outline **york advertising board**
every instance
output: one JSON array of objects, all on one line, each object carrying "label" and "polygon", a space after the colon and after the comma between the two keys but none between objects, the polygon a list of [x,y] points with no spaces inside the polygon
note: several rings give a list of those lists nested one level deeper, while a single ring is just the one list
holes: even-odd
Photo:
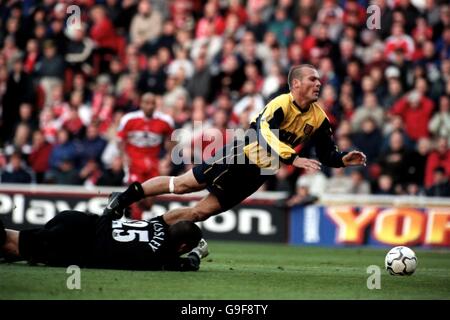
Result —
[{"label": "york advertising board", "polygon": [[410,207],[346,206],[309,206],[307,207],[297,207],[292,210],[290,217],[290,236],[288,241],[292,244],[333,246],[356,245],[389,246],[403,245],[408,246],[441,247],[450,248],[450,208],[440,207],[414,208]]}]

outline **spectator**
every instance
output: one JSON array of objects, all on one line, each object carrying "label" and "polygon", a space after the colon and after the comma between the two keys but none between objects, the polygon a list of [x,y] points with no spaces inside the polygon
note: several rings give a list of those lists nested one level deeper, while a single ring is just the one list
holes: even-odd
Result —
[{"label": "spectator", "polygon": [[435,136],[448,137],[448,144],[450,144],[450,100],[449,96],[442,95],[439,100],[439,110],[432,117],[429,123],[429,131]]},{"label": "spectator", "polygon": [[148,61],[146,69],[140,73],[138,83],[138,88],[141,93],[148,92],[152,92],[156,94],[160,94],[164,93],[165,89],[166,76],[167,76],[162,67],[156,55],[153,55],[148,58]]},{"label": "spectator", "polygon": [[130,34],[131,42],[141,48],[146,42],[150,43],[154,41],[158,38],[161,33],[162,29],[162,17],[160,12],[154,8],[149,0],[140,0],[138,6],[138,10],[137,14],[133,17],[130,28]]},{"label": "spectator", "polygon": [[287,200],[285,201],[285,205],[288,207],[299,206],[307,206],[314,203],[318,201],[320,199],[315,195],[311,194],[309,191],[309,185],[304,179],[303,181],[299,181],[297,184],[296,193]]},{"label": "spectator", "polygon": [[412,59],[415,48],[414,41],[409,35],[405,34],[404,26],[400,23],[396,23],[392,25],[391,35],[385,40],[385,57],[390,61],[395,61],[395,52],[401,50],[405,53],[405,57],[409,60]]},{"label": "spectator", "polygon": [[345,175],[345,172],[343,168],[333,168],[331,177],[328,179],[327,184],[325,191],[328,194],[346,194],[351,193],[352,189],[352,180],[349,176]]},{"label": "spectator", "polygon": [[78,110],[74,107],[71,107],[70,109],[63,114],[60,118],[62,122],[62,128],[66,129],[70,134],[72,137],[77,138],[81,138],[84,134],[85,128],[83,124],[83,122],[79,116]]},{"label": "spectator", "polygon": [[33,179],[29,169],[25,165],[22,159],[22,155],[18,152],[14,152],[14,153],[10,155],[9,160],[0,177],[0,181],[3,183],[31,183]]},{"label": "spectator", "polygon": [[[256,65],[258,70],[258,74],[263,71],[262,63],[261,59],[257,56],[257,48],[255,38],[253,34],[247,31],[243,35],[238,48],[238,58],[243,65],[245,70],[245,65],[251,64]],[[270,53],[272,61],[275,60],[282,60],[278,57],[272,55],[277,52],[278,49],[277,46],[272,46],[270,49]],[[244,77],[245,80],[245,74]]]},{"label": "spectator", "polygon": [[182,48],[178,48],[175,53],[175,59],[171,61],[167,69],[168,76],[179,76],[183,75],[183,79],[188,80],[193,76],[194,70],[194,66],[192,62],[188,58],[188,53],[186,49]]},{"label": "spectator", "polygon": [[195,34],[195,38],[200,38],[209,36],[210,31],[216,35],[220,35],[224,32],[225,26],[225,22],[218,9],[217,3],[214,1],[208,1],[204,7],[204,16],[200,18],[197,24]]},{"label": "spectator", "polygon": [[89,35],[96,45],[95,53],[94,73],[96,74],[106,72],[108,62],[112,56],[118,53],[123,48],[120,48],[120,42],[115,29],[111,21],[107,15],[105,8],[100,5],[95,5],[90,12],[90,17],[92,21],[92,24]]},{"label": "spectator", "polygon": [[[155,54],[159,47],[163,47],[171,49],[175,46],[177,42],[176,35],[176,28],[175,24],[173,20],[166,20],[163,24],[162,28],[162,32],[160,36],[154,41],[150,42],[146,42],[141,49],[147,56]],[[191,48],[187,42],[182,41],[178,43],[181,47],[185,49]]]},{"label": "spectator", "polygon": [[363,121],[369,117],[375,122],[376,127],[381,127],[384,122],[384,111],[378,103],[376,95],[373,93],[366,93],[363,98],[363,105],[358,107],[354,113],[351,119],[352,125],[354,131],[360,131]]},{"label": "spectator", "polygon": [[382,153],[377,161],[381,168],[382,173],[391,177],[393,185],[405,183],[408,179],[407,163],[410,161],[410,152],[405,146],[403,136],[400,131],[396,131],[391,134],[389,146],[388,150]]},{"label": "spectator", "polygon": [[241,99],[237,102],[233,108],[233,113],[237,116],[248,109],[250,118],[252,118],[258,114],[264,107],[264,100],[261,94],[256,90],[254,82],[248,79],[244,84],[242,90],[243,95]]},{"label": "spectator", "polygon": [[433,176],[434,170],[438,167],[443,167],[445,170],[447,176],[450,177],[450,150],[448,147],[447,137],[440,137],[437,142],[436,150],[432,151],[429,155],[427,160],[425,172],[425,186],[430,187],[433,183]]},{"label": "spectator", "polygon": [[299,177],[297,181],[297,188],[303,187],[307,187],[310,195],[320,198],[325,192],[326,187],[327,183],[327,178],[323,172],[319,171],[314,172],[308,172]]},{"label": "spectator", "polygon": [[62,9],[59,12],[60,17],[54,16],[50,21],[50,26],[48,34],[48,38],[53,41],[56,46],[58,52],[62,55],[66,52],[67,48],[66,49],[67,39],[64,34],[64,30],[66,25],[66,12],[64,4],[59,4],[54,7],[56,8],[58,7]]},{"label": "spectator", "polygon": [[211,79],[212,79],[210,71],[207,64],[206,58],[204,55],[200,55],[195,59],[194,66],[194,73],[192,77],[188,82],[186,86],[190,96],[192,99],[196,97],[203,97],[208,100],[211,98],[211,91],[210,87],[211,83]]},{"label": "spectator", "polygon": [[274,20],[270,23],[267,29],[275,34],[279,44],[283,47],[286,47],[291,36],[292,31],[294,28],[294,23],[287,17],[287,13],[284,8],[278,7],[275,11]]},{"label": "spectator", "polygon": [[29,75],[24,72],[23,68],[23,64],[20,59],[15,58],[13,64],[12,63],[13,68],[9,74],[2,90],[3,91],[2,106],[2,119],[7,119],[7,121],[2,121],[2,132],[1,134],[3,139],[10,139],[14,133],[16,123],[20,120],[19,109],[21,103],[32,101],[33,93],[31,80]]},{"label": "spectator", "polygon": [[38,127],[38,122],[34,108],[32,104],[25,102],[20,104],[19,109],[19,124],[25,124],[33,131],[37,129]]},{"label": "spectator", "polygon": [[50,40],[46,40],[43,45],[43,55],[42,59],[37,62],[36,67],[36,72],[40,79],[40,84],[44,90],[45,96],[45,104],[47,105],[51,103],[51,96],[53,88],[58,85],[62,85],[64,79],[64,75],[65,65],[64,59],[57,51],[55,44]]},{"label": "spectator", "polygon": [[83,102],[83,95],[82,91],[77,90],[72,92],[70,95],[70,108],[74,110],[75,111],[83,126],[88,126],[91,121],[92,116],[92,112],[91,107]]},{"label": "spectator", "polygon": [[375,194],[382,195],[391,195],[395,193],[394,187],[393,180],[389,174],[383,174],[379,176],[377,180],[377,184],[375,190]]},{"label": "spectator", "polygon": [[450,185],[448,175],[446,174],[446,170],[442,167],[436,167],[433,171],[433,181],[432,185],[428,188],[427,187],[426,194],[427,196],[440,197],[449,197],[450,195]]},{"label": "spectator", "polygon": [[391,110],[392,114],[400,115],[405,123],[405,128],[409,137],[415,141],[422,137],[428,137],[428,123],[431,117],[433,111],[434,105],[433,101],[426,97],[416,90],[412,90],[393,105]]},{"label": "spectator", "polygon": [[67,170],[69,166],[71,170],[74,165],[75,161],[77,161],[77,151],[76,146],[74,142],[70,140],[70,136],[68,131],[64,129],[60,129],[57,134],[57,139],[52,151],[50,155],[49,164],[50,170],[58,170],[65,161],[64,165]]},{"label": "spectator", "polygon": [[370,194],[371,192],[370,183],[365,180],[364,175],[364,170],[360,168],[353,168],[353,170],[351,170],[350,177],[352,183],[352,187],[351,188],[350,193],[355,194]]},{"label": "spectator", "polygon": [[248,19],[246,26],[246,29],[254,34],[256,39],[258,42],[262,42],[263,38],[266,33],[267,26],[263,20],[262,17],[259,12],[249,11],[247,11],[249,16]]},{"label": "spectator", "polygon": [[338,90],[340,82],[338,77],[335,71],[335,69],[334,65],[332,61],[329,57],[324,57],[321,61],[319,70],[322,77],[321,79],[322,85],[332,85],[335,90]]},{"label": "spectator", "polygon": [[407,162],[408,169],[409,181],[414,184],[418,186],[423,186],[425,178],[425,171],[427,160],[431,150],[431,140],[428,138],[421,138],[417,143],[415,150],[410,154],[408,164]]},{"label": "spectator", "polygon": [[65,56],[65,60],[70,66],[73,72],[83,72],[89,75],[92,71],[92,64],[91,60],[93,51],[95,46],[93,40],[87,36],[85,30],[86,26],[84,25],[80,28],[68,28],[66,32],[67,35],[70,40],[68,42]]},{"label": "spectator", "polygon": [[120,186],[124,185],[125,173],[123,168],[123,164],[121,156],[117,156],[112,160],[111,167],[104,170],[100,177],[98,178],[97,183],[98,186]]},{"label": "spectator", "polygon": [[167,78],[166,82],[165,93],[163,96],[164,108],[164,112],[172,116],[176,102],[179,98],[183,98],[187,99],[188,93],[186,89],[182,85],[179,78],[173,75]]},{"label": "spectator", "polygon": [[382,139],[382,134],[374,120],[371,116],[367,116],[362,122],[361,126],[356,133],[352,134],[352,140],[355,146],[360,150],[366,154],[368,163],[370,164],[375,161],[379,154],[381,149]]},{"label": "spectator", "polygon": [[79,183],[82,184],[87,187],[92,187],[97,184],[97,182],[102,173],[98,162],[94,159],[89,159],[81,168],[79,172]]},{"label": "spectator", "polygon": [[82,181],[81,181],[79,169],[78,171],[74,165],[74,161],[67,157],[63,155],[60,159],[58,167],[54,169],[50,169],[47,173],[45,177],[45,182],[47,183],[59,185],[80,185]]},{"label": "spectator", "polygon": [[29,39],[26,46],[26,50],[24,60],[24,71],[28,74],[32,74],[34,71],[38,60],[40,55],[40,52],[39,45],[36,39]]},{"label": "spectator", "polygon": [[31,138],[31,128],[25,123],[19,123],[16,128],[13,139],[8,143],[6,143],[5,148],[5,155],[11,155],[14,153],[18,152],[22,155],[26,157],[30,154],[31,150],[31,144],[30,146]]},{"label": "spectator", "polygon": [[86,137],[80,141],[79,147],[81,151],[79,157],[81,167],[90,161],[88,160],[93,160],[97,162],[97,163],[101,163],[101,156],[105,148],[107,143],[105,139],[104,139],[99,135],[99,131],[98,127],[95,123],[91,123],[87,128],[86,133]]},{"label": "spectator", "polygon": [[387,90],[387,94],[382,101],[382,105],[385,110],[389,110],[395,103],[397,101],[403,96],[403,91],[402,84],[399,78],[401,72],[397,68],[393,67],[389,67],[385,72],[386,78],[388,82]]},{"label": "spectator", "polygon": [[34,171],[37,184],[38,183],[44,183],[44,178],[46,173],[49,168],[49,160],[52,149],[52,145],[47,142],[43,134],[40,130],[33,131],[33,139],[31,152],[28,157],[28,161],[30,164],[32,170]]}]

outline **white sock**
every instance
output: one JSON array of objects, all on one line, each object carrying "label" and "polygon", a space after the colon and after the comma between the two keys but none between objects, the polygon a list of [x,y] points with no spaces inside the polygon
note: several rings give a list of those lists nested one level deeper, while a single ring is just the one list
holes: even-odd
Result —
[{"label": "white sock", "polygon": [[172,176],[171,178],[170,176],[169,187],[169,191],[170,193],[174,193],[175,186],[174,185],[174,178],[176,178]]}]

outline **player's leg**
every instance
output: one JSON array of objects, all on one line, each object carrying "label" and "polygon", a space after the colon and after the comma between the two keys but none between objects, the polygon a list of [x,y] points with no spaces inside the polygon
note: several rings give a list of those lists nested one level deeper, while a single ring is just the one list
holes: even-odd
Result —
[{"label": "player's leg", "polygon": [[19,231],[14,230],[10,229],[5,229],[3,224],[0,220],[0,250],[6,258],[19,258]]},{"label": "player's leg", "polygon": [[118,193],[117,196],[111,198],[103,214],[108,214],[118,218],[122,217],[123,209],[140,200],[146,197],[159,195],[167,193],[183,194],[202,190],[206,187],[206,183],[199,183],[194,175],[192,170],[191,170],[177,177],[169,176],[165,176],[155,177],[148,180],[141,184],[139,183],[133,183],[122,193]]},{"label": "player's leg", "polygon": [[143,192],[146,197],[158,195],[168,193],[181,194],[193,192],[197,191],[202,190],[206,187],[206,184],[200,184],[195,177],[192,170],[189,171],[181,175],[176,177],[166,176],[156,177],[145,181],[142,185]]},{"label": "player's leg", "polygon": [[10,229],[6,229],[6,241],[2,249],[6,255],[11,257],[18,258],[20,257],[19,248],[19,231]]},{"label": "player's leg", "polygon": [[214,215],[218,214],[224,211],[218,199],[214,194],[210,193],[204,198],[198,202],[195,206],[186,208],[179,208],[171,210],[164,214],[163,218],[167,224],[171,225],[179,221],[186,220],[194,222],[203,221]]},{"label": "player's leg", "polygon": [[6,231],[4,227],[3,223],[0,219],[0,247],[2,247],[6,240]]},{"label": "player's leg", "polygon": [[[141,220],[144,210],[150,210],[153,205],[153,197],[144,197],[144,198],[130,205],[131,218],[137,220]],[[128,182],[129,184],[136,183],[142,183],[155,177],[159,176],[159,172],[155,167],[151,167],[145,172],[134,172],[130,171],[130,178]]]},{"label": "player's leg", "polygon": [[19,232],[15,230],[5,229],[2,221],[0,219],[0,251],[5,258],[8,259],[12,258],[15,259],[19,258],[19,249],[18,245],[19,241]]}]

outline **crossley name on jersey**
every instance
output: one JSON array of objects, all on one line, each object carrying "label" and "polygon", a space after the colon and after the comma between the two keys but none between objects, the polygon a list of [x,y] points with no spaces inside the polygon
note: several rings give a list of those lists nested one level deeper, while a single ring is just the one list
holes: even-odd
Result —
[{"label": "crossley name on jersey", "polygon": [[162,244],[165,240],[166,235],[164,231],[164,227],[161,222],[149,220],[151,221],[149,221],[153,228],[153,235],[152,239],[148,243],[151,248],[154,252],[160,248]]}]

